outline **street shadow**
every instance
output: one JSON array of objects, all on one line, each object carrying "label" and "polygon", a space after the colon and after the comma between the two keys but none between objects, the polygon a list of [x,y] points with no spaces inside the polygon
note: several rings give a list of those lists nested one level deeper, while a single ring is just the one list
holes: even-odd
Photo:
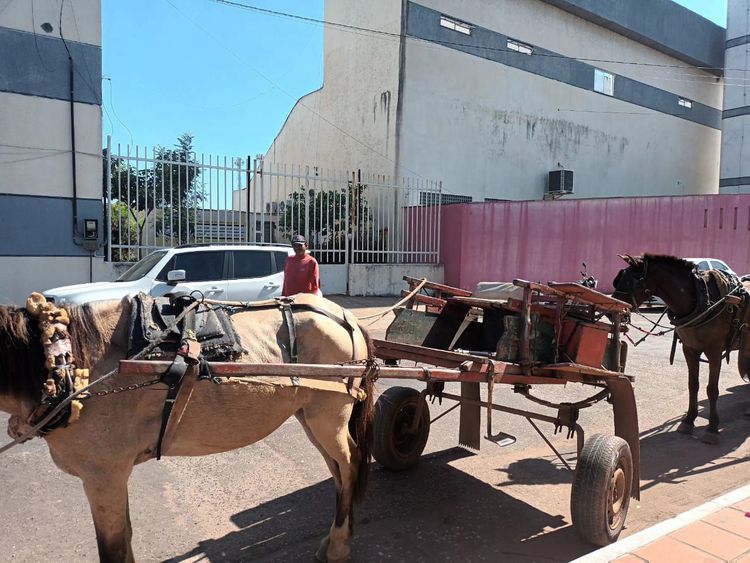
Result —
[{"label": "street shadow", "polygon": [[728,393],[722,394],[719,399],[718,406],[722,423],[720,435],[720,443],[716,445],[705,444],[699,440],[703,426],[707,425],[708,407],[708,400],[699,401],[699,416],[694,436],[681,434],[676,431],[682,416],[671,419],[653,428],[641,432],[641,489],[646,490],[661,483],[680,483],[690,476],[711,472],[730,466],[750,461],[750,455],[731,455],[750,437],[750,417],[745,416],[745,412],[750,405],[750,385],[743,384],[727,389]]},{"label": "street shadow", "polygon": [[[498,483],[497,486],[513,484],[535,485],[542,484],[572,484],[573,478],[573,473],[561,463],[559,459],[552,455],[548,457],[524,459],[512,462],[507,467],[499,468],[498,471],[506,474],[507,479]],[[565,457],[569,464],[574,467],[575,463],[575,455]]]},{"label": "street shadow", "polygon": [[[352,547],[353,561],[495,561],[506,558],[516,561],[567,561],[593,549],[577,539],[562,514],[549,514],[518,499],[451,466],[451,462],[471,454],[459,447],[423,457],[419,465],[407,472],[391,472],[374,463],[366,499],[358,509]],[[167,561],[176,562],[199,558],[214,562],[259,561],[312,561],[319,542],[327,532],[333,515],[333,485],[330,479],[236,514],[231,519],[239,529],[220,538],[201,541],[195,549]],[[539,537],[552,531],[560,531],[557,541],[539,541]]]}]

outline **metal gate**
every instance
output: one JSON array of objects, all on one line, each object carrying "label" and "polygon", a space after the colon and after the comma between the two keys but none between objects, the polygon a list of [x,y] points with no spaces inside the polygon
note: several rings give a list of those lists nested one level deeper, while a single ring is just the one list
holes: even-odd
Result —
[{"label": "metal gate", "polygon": [[419,178],[398,178],[359,171],[336,171],[316,166],[294,166],[269,162],[260,157],[230,158],[162,148],[118,147],[114,152],[109,138],[105,159],[104,193],[108,227],[107,259],[116,262],[133,262],[157,249],[189,244],[288,244],[293,234],[305,235],[311,252],[321,264],[408,263],[434,264],[439,261],[441,183]]}]

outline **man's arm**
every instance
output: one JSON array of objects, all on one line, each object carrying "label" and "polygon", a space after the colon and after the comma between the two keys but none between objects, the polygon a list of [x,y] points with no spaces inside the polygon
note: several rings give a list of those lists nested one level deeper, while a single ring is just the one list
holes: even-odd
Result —
[{"label": "man's arm", "polygon": [[285,261],[284,268],[284,280],[283,282],[281,295],[283,296],[287,296],[288,284],[287,268],[289,263],[289,257],[287,257]]},{"label": "man's arm", "polygon": [[312,277],[311,284],[311,293],[315,293],[319,290],[320,286],[319,273],[319,266],[317,260],[313,259]]}]

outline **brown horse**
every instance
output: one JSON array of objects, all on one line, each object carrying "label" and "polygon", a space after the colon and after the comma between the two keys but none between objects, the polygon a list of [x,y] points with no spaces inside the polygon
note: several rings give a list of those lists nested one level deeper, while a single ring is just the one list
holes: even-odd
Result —
[{"label": "brown horse", "polygon": [[[336,490],[336,509],[334,521],[316,554],[320,560],[339,561],[349,558],[353,500],[361,497],[367,477],[369,458],[369,426],[373,412],[372,381],[364,378],[358,385],[367,392],[367,399],[357,404],[342,381],[338,390],[291,385],[288,377],[274,380],[225,379],[218,385],[209,381],[198,381],[172,441],[165,445],[165,455],[192,456],[212,454],[239,448],[263,439],[294,414],[312,442],[321,453],[333,477]],[[133,562],[128,501],[128,480],[134,465],[153,458],[167,389],[163,392],[135,390],[86,399],[79,421],[52,431],[45,437],[53,460],[60,469],[81,479],[92,513],[101,561]],[[24,308],[0,307],[0,409],[24,421],[37,404],[46,374],[38,328]],[[127,298],[120,302],[102,302],[82,307],[68,307],[73,352],[78,365],[90,367],[92,381],[117,367],[127,353],[131,300]],[[364,333],[355,325],[354,336],[331,318],[311,311],[295,312],[299,363],[332,363],[369,358],[369,343]],[[234,313],[231,319],[245,349],[240,362],[283,363],[282,348],[288,340],[281,313],[275,308]],[[311,295],[297,296],[297,303],[307,303],[341,318],[342,310],[337,304]],[[92,390],[98,391],[145,381],[151,377],[116,375]],[[161,383],[149,389],[165,388]]]},{"label": "brown horse", "polygon": [[[719,439],[719,417],[717,407],[719,391],[718,385],[722,361],[725,352],[738,349],[740,312],[737,307],[722,300],[723,296],[732,291],[732,281],[721,275],[715,276],[708,272],[700,273],[695,272],[693,263],[671,256],[646,254],[642,257],[621,256],[630,266],[620,271],[614,281],[615,292],[612,297],[631,303],[637,308],[652,295],[661,298],[667,306],[671,321],[681,342],[688,369],[689,407],[677,430],[683,433],[692,434],[698,412],[697,399],[699,384],[699,368],[701,354],[705,354],[709,364],[709,379],[707,389],[710,409],[709,423],[701,437],[706,443],[717,443]],[[741,375],[747,376],[747,359],[742,357],[739,362]]]}]

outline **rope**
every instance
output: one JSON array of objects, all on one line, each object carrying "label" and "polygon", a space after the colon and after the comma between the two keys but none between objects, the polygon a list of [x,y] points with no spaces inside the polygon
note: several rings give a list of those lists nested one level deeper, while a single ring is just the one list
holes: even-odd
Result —
[{"label": "rope", "polygon": [[412,299],[424,286],[427,282],[427,278],[422,278],[421,282],[406,296],[394,305],[382,312],[362,317],[358,317],[359,320],[363,320],[376,319],[366,326],[370,326],[395,309]]},{"label": "rope", "polygon": [[[0,455],[16,445],[34,437],[38,431],[42,429],[50,420],[77,397],[94,386],[102,383],[110,378],[119,372],[119,365],[118,367],[92,382],[88,385],[76,391],[70,395],[58,405],[28,431],[0,448]],[[201,302],[195,301],[183,310],[175,319],[173,323],[162,332],[162,335],[167,333],[179,323],[189,311],[197,307]],[[161,343],[162,336],[130,359],[137,360],[144,356],[154,349],[157,345]]]}]

